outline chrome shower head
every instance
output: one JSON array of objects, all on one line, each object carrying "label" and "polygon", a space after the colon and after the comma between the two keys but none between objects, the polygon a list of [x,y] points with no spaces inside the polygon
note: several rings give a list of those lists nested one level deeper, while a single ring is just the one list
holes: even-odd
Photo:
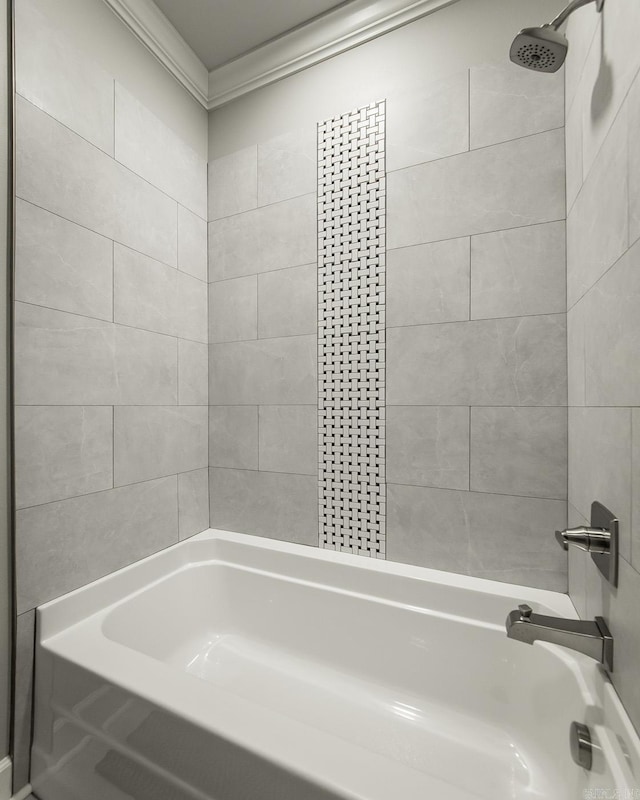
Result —
[{"label": "chrome shower head", "polygon": [[601,13],[605,0],[571,0],[555,19],[548,24],[537,27],[523,29],[515,38],[510,49],[510,60],[518,65],[535,71],[551,73],[558,71],[565,61],[569,46],[567,38],[557,30],[577,9],[595,1],[597,11]]},{"label": "chrome shower head", "polygon": [[558,71],[563,64],[565,60],[569,45],[565,36],[550,25],[524,29],[516,36],[511,46],[509,55],[512,62],[525,68],[542,72],[552,73]]}]

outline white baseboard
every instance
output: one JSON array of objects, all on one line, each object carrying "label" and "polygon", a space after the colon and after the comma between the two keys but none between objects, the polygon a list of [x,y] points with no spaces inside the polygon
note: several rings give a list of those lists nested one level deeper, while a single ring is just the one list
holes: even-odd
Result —
[{"label": "white baseboard", "polygon": [[0,762],[0,800],[11,800],[12,792],[12,765],[10,757],[4,757]]},{"label": "white baseboard", "polygon": [[31,786],[32,785],[28,784],[19,791],[11,797],[11,800],[26,800],[31,794]]}]

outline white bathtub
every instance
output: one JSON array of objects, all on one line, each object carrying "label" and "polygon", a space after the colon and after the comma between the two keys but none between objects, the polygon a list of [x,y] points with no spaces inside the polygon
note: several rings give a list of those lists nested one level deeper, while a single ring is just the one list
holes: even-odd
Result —
[{"label": "white bathtub", "polygon": [[[594,660],[542,642],[529,646],[506,638],[504,623],[508,612],[523,600],[542,613],[576,617],[572,605],[563,595],[211,530],[38,609],[35,733],[32,784],[41,800],[323,800],[340,797],[373,800],[579,800],[640,799],[640,743],[608,680]],[[573,719],[589,725],[597,746],[591,773],[571,761],[568,732]]]}]

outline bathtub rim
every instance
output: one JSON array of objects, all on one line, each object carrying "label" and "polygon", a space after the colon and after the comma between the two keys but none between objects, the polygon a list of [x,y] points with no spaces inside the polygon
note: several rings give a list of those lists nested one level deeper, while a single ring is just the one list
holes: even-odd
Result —
[{"label": "bathtub rim", "polygon": [[[224,541],[251,548],[302,557],[328,564],[335,563],[354,569],[356,574],[362,571],[377,574],[386,574],[489,596],[510,598],[523,597],[528,602],[538,603],[552,614],[577,619],[578,614],[568,594],[412,565],[328,550],[317,547],[217,529],[209,529],[176,543],[105,576],[68,592],[37,607],[39,641],[44,642],[104,609],[167,577],[177,570],[204,561],[189,558],[192,543]],[[81,596],[84,602],[77,602]]]}]

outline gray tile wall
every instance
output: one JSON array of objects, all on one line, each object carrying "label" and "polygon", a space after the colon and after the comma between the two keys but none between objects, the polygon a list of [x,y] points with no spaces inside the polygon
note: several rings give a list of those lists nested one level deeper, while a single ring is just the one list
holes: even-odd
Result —
[{"label": "gray tile wall", "polygon": [[635,725],[640,732],[640,683],[637,676],[640,659],[640,482],[640,312],[640,231],[638,213],[640,206],[640,70],[640,5],[609,3],[600,16],[589,5],[570,21],[568,32],[571,44],[567,62],[567,106],[566,129],[567,167],[569,435],[569,520],[572,525],[584,524],[589,518],[591,501],[598,499],[620,517],[621,553],[619,585],[616,590],[603,580],[589,557],[578,550],[569,554],[569,592],[581,616],[604,615],[616,644],[616,663],[611,678]]},{"label": "gray tile wall", "polygon": [[478,67],[426,87],[420,95],[388,97],[388,104],[387,431],[387,470],[388,492],[387,557],[393,560],[562,591],[566,591],[566,559],[549,533],[566,521],[567,475],[567,421],[564,104],[563,74],[539,76],[509,64]]},{"label": "gray tile wall", "polygon": [[[564,75],[541,76],[504,64],[479,67],[388,98],[387,145],[388,190],[387,319],[387,404],[388,558],[565,591],[566,559],[547,533],[566,522],[567,478],[567,420]],[[209,163],[209,294],[210,388],[209,445],[211,525],[316,543],[316,523],[311,511],[299,517],[309,530],[286,531],[295,502],[304,502],[284,475],[299,476],[312,499],[316,472],[316,204],[315,130],[290,132]],[[461,526],[453,535],[441,523],[438,507],[447,507]],[[268,503],[248,498],[251,491],[263,496],[269,486]]]},{"label": "gray tile wall", "polygon": [[206,162],[117,83],[83,56],[51,36],[34,3],[17,3],[17,127],[15,317],[16,568],[18,607],[15,785],[20,788],[28,778],[34,607],[208,527],[208,358]]},{"label": "gray tile wall", "polygon": [[209,401],[210,524],[214,527],[256,534],[314,545],[318,544],[317,339],[316,129],[312,127],[288,133],[209,163]]}]

